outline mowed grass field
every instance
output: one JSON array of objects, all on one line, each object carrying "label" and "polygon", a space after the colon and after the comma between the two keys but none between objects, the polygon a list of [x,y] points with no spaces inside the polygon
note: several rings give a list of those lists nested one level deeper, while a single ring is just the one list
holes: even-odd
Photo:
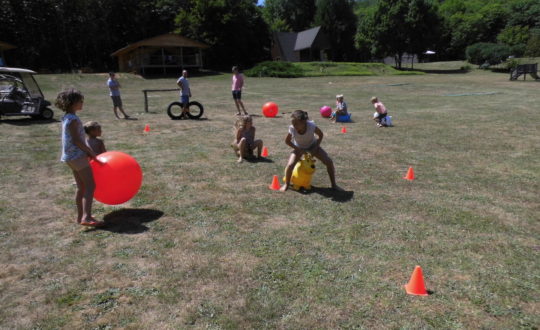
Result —
[{"label": "mowed grass field", "polygon": [[[288,79],[247,78],[243,98],[249,112],[253,113],[258,138],[262,138],[270,153],[267,161],[238,163],[230,147],[236,111],[230,93],[230,74],[190,78],[193,98],[205,104],[205,120],[170,121],[165,111],[167,104],[177,99],[176,92],[149,93],[149,113],[145,113],[142,89],[175,88],[175,79],[146,79],[120,73],[125,110],[139,120],[114,120],[104,74],[66,75],[43,75],[36,77],[49,101],[64,87],[75,86],[85,93],[84,109],[79,115],[83,121],[96,120],[102,125],[106,148],[129,153],[139,161],[144,173],[143,187],[135,198],[119,207],[94,203],[95,217],[107,219],[106,229],[86,229],[75,224],[74,180],[68,167],[60,162],[60,121],[46,122],[13,117],[0,120],[1,153],[0,158],[0,328],[7,329],[186,329],[194,329],[429,328],[537,329],[540,324],[539,207],[540,151],[540,84],[532,81],[508,81],[508,75],[475,70],[465,74],[428,74],[415,76],[331,77]],[[305,109],[324,133],[323,146],[335,162],[338,183],[346,192],[332,192],[324,166],[319,166],[313,178],[314,191],[277,193],[268,189],[274,174],[281,177],[290,150],[284,143],[292,110]],[[343,93],[355,122],[335,125],[318,116],[321,105],[334,106],[336,93]],[[395,128],[377,128],[372,120],[373,109],[369,99],[378,95],[392,114]],[[429,297],[408,296],[403,289],[416,265],[422,266]],[[270,100],[281,106],[278,118],[261,117],[261,105]],[[413,167],[417,178],[411,182],[402,179],[409,167]],[[143,133],[146,124],[152,131]]]}]

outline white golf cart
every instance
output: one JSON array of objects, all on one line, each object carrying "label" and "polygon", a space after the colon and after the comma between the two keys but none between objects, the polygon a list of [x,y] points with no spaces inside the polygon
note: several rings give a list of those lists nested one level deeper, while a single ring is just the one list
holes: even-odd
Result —
[{"label": "white golf cart", "polygon": [[45,100],[43,94],[33,76],[36,72],[27,69],[6,67],[0,67],[0,116],[29,116],[33,118],[52,119],[55,113],[49,107],[51,103]]}]

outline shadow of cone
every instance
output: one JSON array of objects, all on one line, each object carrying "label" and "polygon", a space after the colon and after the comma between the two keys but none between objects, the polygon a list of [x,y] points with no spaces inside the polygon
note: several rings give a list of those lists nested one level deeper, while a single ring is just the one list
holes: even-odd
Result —
[{"label": "shadow of cone", "polygon": [[146,124],[144,128],[144,132],[150,132],[150,128],[148,124]]},{"label": "shadow of cone", "polygon": [[261,156],[264,157],[268,157],[268,149],[267,147],[263,147],[263,148]]},{"label": "shadow of cone", "polygon": [[346,127],[344,125],[341,130],[341,133],[346,133],[347,131]]},{"label": "shadow of cone", "polygon": [[410,180],[410,181],[414,180],[414,171],[412,167],[409,167],[409,168],[405,177],[403,177],[403,179]]},{"label": "shadow of cone", "polygon": [[407,293],[413,295],[428,296],[428,292],[426,290],[424,282],[422,270],[420,266],[416,266],[413,272],[409,282],[405,287]]},{"label": "shadow of cone", "polygon": [[269,185],[269,189],[274,190],[279,190],[280,188],[279,180],[277,175],[275,175],[274,174],[272,183],[273,184]]}]

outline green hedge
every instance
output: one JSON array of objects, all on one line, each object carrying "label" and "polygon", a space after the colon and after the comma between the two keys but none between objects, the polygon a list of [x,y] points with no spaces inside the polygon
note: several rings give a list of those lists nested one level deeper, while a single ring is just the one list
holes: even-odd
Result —
[{"label": "green hedge", "polygon": [[334,76],[367,76],[390,75],[414,75],[423,74],[422,72],[412,71],[400,71],[382,63],[367,63],[345,62],[298,62],[294,63],[286,62],[274,62],[268,61],[257,64],[255,67],[245,71],[245,75],[253,77],[282,77],[286,78],[307,77]]},{"label": "green hedge", "polygon": [[298,66],[294,64],[289,62],[273,61],[266,61],[258,64],[254,67],[244,72],[247,76],[254,77],[269,77],[290,78],[303,77],[304,73],[302,69]]}]

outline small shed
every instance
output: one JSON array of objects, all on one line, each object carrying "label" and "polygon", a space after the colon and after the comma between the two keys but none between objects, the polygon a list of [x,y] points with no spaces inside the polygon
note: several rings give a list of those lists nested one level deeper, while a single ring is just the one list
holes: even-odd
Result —
[{"label": "small shed", "polygon": [[10,44],[5,42],[0,41],[0,66],[7,66],[7,62],[4,55],[4,51],[16,48],[16,46]]},{"label": "small shed", "polygon": [[321,31],[321,26],[298,32],[275,32],[273,35],[273,43],[271,51],[273,60],[279,60],[291,62],[312,61],[323,61],[327,60],[327,51],[331,48],[328,37]]},{"label": "small shed", "polygon": [[159,73],[165,74],[169,71],[177,72],[182,69],[189,68],[202,68],[203,64],[202,55],[202,50],[210,47],[203,43],[175,34],[165,34],[136,42],[118,50],[110,55],[118,58],[119,71],[124,72],[137,72],[142,74]]}]

